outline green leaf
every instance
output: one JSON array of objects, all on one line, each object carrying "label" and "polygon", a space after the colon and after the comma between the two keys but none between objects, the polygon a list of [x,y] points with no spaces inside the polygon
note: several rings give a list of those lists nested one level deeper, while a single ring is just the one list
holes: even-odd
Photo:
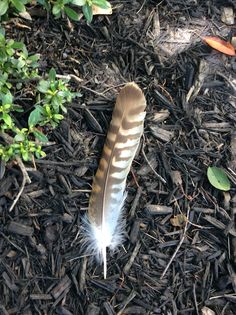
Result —
[{"label": "green leaf", "polygon": [[16,136],[14,138],[15,141],[19,142],[23,142],[25,140],[25,136],[23,134],[19,133],[20,134],[16,134]]},{"label": "green leaf", "polygon": [[21,0],[11,0],[11,1],[15,7],[19,12],[22,12],[26,10],[24,5]]},{"label": "green leaf", "polygon": [[18,90],[22,89],[22,84],[23,86],[22,82],[20,82],[16,84],[16,89]]},{"label": "green leaf", "polygon": [[3,105],[4,110],[6,111],[12,107],[12,104],[7,104]]},{"label": "green leaf", "polygon": [[212,186],[220,190],[226,191],[230,190],[230,182],[226,174],[223,169],[216,167],[208,167],[207,171],[207,175],[208,179]]},{"label": "green leaf", "polygon": [[71,3],[78,6],[82,6],[85,5],[86,1],[87,0],[72,0],[72,2]]},{"label": "green leaf", "polygon": [[29,128],[31,128],[38,124],[42,119],[42,108],[39,106],[37,107],[31,112],[29,116],[28,121]]},{"label": "green leaf", "polygon": [[82,94],[79,92],[74,92],[73,94],[73,98],[76,97],[82,97]]},{"label": "green leaf", "polygon": [[[1,25],[0,28],[0,35],[4,37],[3,38],[5,37],[5,30]],[[1,2],[2,2],[2,1],[1,0]],[[0,2],[0,4],[1,4],[1,3]],[[0,12],[1,12],[1,11],[0,10]]]},{"label": "green leaf", "polygon": [[13,100],[13,97],[11,93],[10,92],[8,93],[3,95],[2,98],[2,103],[3,105],[8,104],[12,104]]},{"label": "green leaf", "polygon": [[56,16],[58,16],[62,10],[63,8],[64,7],[60,4],[57,3],[53,5],[52,13]]},{"label": "green leaf", "polygon": [[93,14],[92,10],[92,6],[89,6],[89,5],[87,2],[82,8],[83,13],[85,17],[89,24],[90,23],[92,22]]},{"label": "green leaf", "polygon": [[54,114],[53,117],[54,118],[58,120],[60,120],[64,119],[64,116],[60,114]]},{"label": "green leaf", "polygon": [[42,93],[47,93],[48,90],[50,85],[50,82],[45,80],[41,80],[38,85],[37,87],[38,91],[40,91]]},{"label": "green leaf", "polygon": [[65,5],[64,10],[65,12],[69,18],[75,21],[78,21],[79,19],[79,14],[78,16],[77,12],[70,8],[66,6]]},{"label": "green leaf", "polygon": [[50,9],[50,2],[49,4],[48,0],[37,0],[37,3],[41,4],[47,11]]},{"label": "green leaf", "polygon": [[33,133],[35,137],[36,138],[41,142],[48,142],[48,140],[47,136],[42,133],[38,130],[34,130]]},{"label": "green leaf", "polygon": [[108,1],[104,0],[92,0],[93,5],[95,5],[103,9],[107,9],[110,8],[110,5]]},{"label": "green leaf", "polygon": [[22,69],[25,65],[26,64],[25,60],[19,59],[18,58],[17,69]]},{"label": "green leaf", "polygon": [[39,60],[40,56],[40,54],[35,54],[30,56],[29,55],[28,60],[29,60],[33,62],[35,62]]},{"label": "green leaf", "polygon": [[48,77],[50,81],[55,81],[56,77],[56,72],[54,68],[51,68],[49,72]]},{"label": "green leaf", "polygon": [[28,161],[29,159],[29,153],[26,151],[22,152],[21,153],[24,161]]},{"label": "green leaf", "polygon": [[10,115],[6,113],[5,112],[2,116],[2,118],[6,124],[7,125],[10,127],[12,124],[12,119]]},{"label": "green leaf", "polygon": [[3,0],[1,1],[0,2],[0,16],[2,16],[7,12],[9,5],[8,0]]},{"label": "green leaf", "polygon": [[21,42],[15,42],[10,46],[14,49],[21,49],[21,51],[24,47],[24,44]]}]

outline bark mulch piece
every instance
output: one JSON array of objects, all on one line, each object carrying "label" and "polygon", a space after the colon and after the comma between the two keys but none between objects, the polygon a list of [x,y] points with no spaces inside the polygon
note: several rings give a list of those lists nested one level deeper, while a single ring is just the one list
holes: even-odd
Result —
[{"label": "bark mulch piece", "polygon": [[[198,2],[171,1],[111,1],[115,9],[112,16],[96,17],[90,26],[83,21],[71,24],[45,17],[34,17],[33,22],[15,19],[6,24],[8,34],[18,40],[24,40],[30,52],[42,54],[40,68],[42,72],[53,66],[60,75],[72,74],[82,79],[81,83],[71,80],[71,87],[82,92],[83,96],[71,104],[66,118],[54,132],[49,132],[48,137],[54,144],[45,148],[47,155],[45,159],[36,161],[37,170],[28,172],[33,183],[26,185],[20,200],[10,214],[9,210],[23,180],[20,171],[11,165],[1,166],[0,197],[0,313],[5,315],[16,314],[26,315],[45,314],[75,315],[120,314],[217,314],[234,315],[236,299],[236,240],[235,218],[236,200],[235,196],[236,168],[235,136],[236,116],[235,59],[213,51],[202,42],[200,36],[211,35],[229,38],[232,27],[221,22],[222,8],[226,5],[224,1]],[[144,89],[148,103],[144,136],[127,182],[128,196],[124,207],[127,219],[126,240],[123,247],[108,257],[108,278],[104,280],[102,274],[102,266],[96,265],[81,249],[81,220],[87,209],[92,178],[96,170],[110,120],[116,93],[123,84],[133,79]],[[211,187],[206,177],[206,170],[209,165],[224,167],[231,180],[232,188],[229,192],[222,192]],[[230,0],[227,6],[236,6]]]}]

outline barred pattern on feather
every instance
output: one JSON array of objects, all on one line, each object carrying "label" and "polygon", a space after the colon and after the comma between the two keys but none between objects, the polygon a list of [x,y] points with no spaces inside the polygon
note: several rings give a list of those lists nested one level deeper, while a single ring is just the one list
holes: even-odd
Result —
[{"label": "barred pattern on feather", "polygon": [[97,260],[104,263],[104,278],[106,278],[107,269],[106,254],[107,247],[113,250],[122,243],[125,221],[122,217],[122,211],[124,200],[126,196],[125,189],[127,176],[138,147],[143,130],[146,102],[144,95],[136,83],[129,83],[119,92],[113,112],[112,119],[107,136],[99,166],[93,181],[92,192],[90,197],[87,222],[87,232],[88,250],[97,256]]}]

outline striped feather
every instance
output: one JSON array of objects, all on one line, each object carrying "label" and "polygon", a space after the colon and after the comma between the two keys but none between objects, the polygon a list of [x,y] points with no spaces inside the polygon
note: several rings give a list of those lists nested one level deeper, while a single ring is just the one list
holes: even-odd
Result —
[{"label": "striped feather", "polygon": [[140,88],[134,83],[128,83],[119,93],[113,112],[112,118],[103,151],[99,166],[93,181],[88,212],[88,224],[89,228],[87,234],[89,237],[89,246],[88,250],[96,254],[98,260],[104,263],[104,277],[106,277],[107,268],[106,263],[106,252],[107,248],[114,250],[118,245],[122,243],[123,237],[124,220],[122,218],[122,209],[125,197],[125,189],[127,176],[130,170],[131,165],[139,144],[143,129],[145,114],[146,100]]}]

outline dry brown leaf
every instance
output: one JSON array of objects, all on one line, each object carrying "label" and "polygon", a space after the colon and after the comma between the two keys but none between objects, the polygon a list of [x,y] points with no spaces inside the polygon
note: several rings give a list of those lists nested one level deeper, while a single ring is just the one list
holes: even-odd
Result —
[{"label": "dry brown leaf", "polygon": [[186,216],[183,214],[179,214],[175,216],[173,216],[175,217],[170,219],[171,224],[175,227],[180,227],[180,228],[184,227],[187,221],[188,221]]},{"label": "dry brown leaf", "polygon": [[223,40],[219,39],[221,38],[209,36],[204,36],[203,39],[208,45],[217,50],[223,53],[231,56],[235,56],[235,50],[232,44]]},{"label": "dry brown leaf", "polygon": [[93,5],[92,8],[93,15],[111,15],[112,13],[112,7],[110,6],[109,8],[105,9],[99,7],[95,5]]}]

